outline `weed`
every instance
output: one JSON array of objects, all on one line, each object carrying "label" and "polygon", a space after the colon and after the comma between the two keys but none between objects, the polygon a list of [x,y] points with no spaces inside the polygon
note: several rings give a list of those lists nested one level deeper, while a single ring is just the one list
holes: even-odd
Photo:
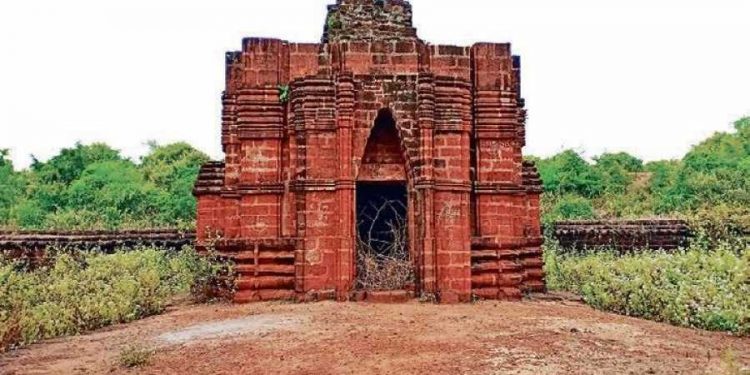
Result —
[{"label": "weed", "polygon": [[290,99],[290,86],[288,85],[279,85],[278,88],[279,95],[279,99],[282,104],[288,103]]},{"label": "weed", "polygon": [[134,345],[129,345],[123,348],[120,353],[118,359],[119,364],[123,367],[130,368],[139,367],[147,365],[154,353],[152,349],[145,347],[140,344],[132,344]]},{"label": "weed", "polygon": [[343,26],[339,13],[333,13],[328,16],[328,17],[326,21],[326,25],[327,25],[329,31],[332,31],[340,29]]},{"label": "weed", "polygon": [[93,252],[73,253],[62,252],[41,267],[30,271],[9,261],[0,262],[0,352],[48,338],[76,334],[114,324],[128,322],[162,312],[176,295],[185,294],[205,281],[211,279],[216,267],[189,247],[175,253],[153,249],[145,249],[108,255]]}]

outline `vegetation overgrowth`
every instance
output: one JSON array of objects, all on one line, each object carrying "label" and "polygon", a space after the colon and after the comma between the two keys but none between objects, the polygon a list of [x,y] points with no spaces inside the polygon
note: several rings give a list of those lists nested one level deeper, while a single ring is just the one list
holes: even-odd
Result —
[{"label": "vegetation overgrowth", "polygon": [[[94,252],[61,252],[48,257],[49,262],[33,269],[23,264],[8,260],[0,260],[0,352],[18,346],[53,337],[76,334],[113,324],[127,322],[162,312],[175,297],[189,292],[204,293],[209,285],[217,280],[224,266],[205,256],[200,256],[190,247],[176,253],[150,248],[112,254],[105,254]],[[204,295],[197,295],[201,300]]]},{"label": "vegetation overgrowth", "polygon": [[560,251],[551,241],[545,247],[545,268],[549,290],[574,292],[582,296],[586,303],[598,309],[689,327],[710,330],[732,332],[741,335],[750,335],[750,247],[739,248],[723,245],[711,249],[694,247],[673,253],[646,250],[624,255],[599,251],[581,254]]},{"label": "vegetation overgrowth", "polygon": [[[544,183],[543,224],[565,219],[628,218],[663,216],[688,218],[696,235],[690,249],[671,254],[650,251],[622,256],[606,253],[564,254],[551,243],[544,252],[550,289],[567,290],[581,294],[589,304],[600,309],[692,327],[750,334],[750,253],[747,236],[750,231],[750,117],[736,121],[734,132],[720,132],[692,148],[682,160],[646,162],[626,153],[603,154],[589,161],[576,151],[567,150],[548,158],[535,158]],[[76,145],[45,161],[35,160],[29,170],[15,170],[6,151],[0,149],[0,228],[23,229],[112,229],[168,227],[194,228],[196,203],[191,191],[199,169],[209,157],[184,143],[161,146],[152,143],[150,152],[135,163],[105,144]],[[114,255],[61,253],[51,257],[52,262],[34,270],[17,263],[0,261],[0,350],[56,336],[73,334],[115,323],[126,322],[162,311],[174,296],[190,290],[211,291],[220,267],[189,249],[176,253],[143,249]],[[140,363],[141,356],[136,355],[131,363]]]},{"label": "vegetation overgrowth", "polygon": [[687,219],[693,233],[690,248],[671,253],[645,250],[624,254],[602,251],[573,253],[559,249],[552,238],[548,238],[545,247],[545,268],[549,290],[569,291],[581,295],[588,304],[599,309],[688,327],[731,332],[741,335],[750,335],[750,219],[750,117],[735,122],[735,132],[721,132],[693,147],[682,160],[659,161],[646,163],[626,153],[605,154],[588,161],[575,151],[568,150],[547,159],[534,158],[545,185],[542,207],[544,224],[548,225],[559,220],[582,219],[635,218],[667,216]]},{"label": "vegetation overgrowth", "polygon": [[[161,146],[151,142],[151,151],[136,164],[107,145],[99,143],[66,148],[48,161],[35,160],[28,170],[14,170],[7,151],[0,150],[0,227],[24,229],[110,229],[173,226],[191,228],[194,224],[196,203],[192,193],[192,187],[200,167],[209,157],[184,142]],[[528,157],[536,162],[543,180],[545,192],[542,203],[543,220],[545,224],[567,219],[628,218],[664,216],[698,218],[694,224],[707,230],[717,229],[720,223],[731,222],[734,226],[726,236],[750,227],[750,117],[737,120],[734,132],[719,132],[692,148],[683,159],[647,162],[627,153],[605,153],[589,161],[576,151],[567,150],[548,158]]]},{"label": "vegetation overgrowth", "polygon": [[20,171],[14,170],[7,151],[0,149],[0,227],[15,229],[53,229],[57,230],[174,227],[189,229],[194,226],[196,203],[192,193],[192,188],[201,165],[209,159],[206,155],[185,143],[178,143],[162,146],[152,142],[149,153],[136,164],[105,144],[77,145],[62,150],[59,154],[46,161],[35,160],[29,169]]},{"label": "vegetation overgrowth", "polygon": [[655,161],[646,163],[628,153],[607,153],[593,158],[593,162],[589,162],[579,153],[573,150],[567,150],[548,158],[530,158],[536,162],[544,183],[543,210],[543,220],[546,225],[558,220],[608,218],[635,218],[665,216],[692,218],[697,217],[695,224],[707,230],[717,229],[721,222],[730,221],[735,227],[725,229],[732,231],[743,228],[750,228],[750,118],[743,118],[734,123],[734,132],[719,132],[692,148],[682,160]]}]

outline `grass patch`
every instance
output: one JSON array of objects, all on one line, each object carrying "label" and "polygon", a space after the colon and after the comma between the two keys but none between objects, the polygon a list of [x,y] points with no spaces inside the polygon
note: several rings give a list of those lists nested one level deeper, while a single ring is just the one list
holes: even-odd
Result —
[{"label": "grass patch", "polygon": [[662,252],[648,251],[636,254],[618,255],[610,253],[563,254],[553,244],[545,248],[545,265],[549,290],[568,291],[580,294],[587,303],[597,309],[689,327],[717,331],[726,331],[741,335],[750,335],[750,248],[739,249],[723,246],[712,249],[693,248],[670,254]]},{"label": "grass patch", "polygon": [[48,338],[77,334],[109,325],[128,322],[162,312],[175,296],[197,290],[201,291],[207,289],[199,285],[213,281],[219,267],[195,252],[192,248],[186,248],[179,252],[170,252],[149,248],[109,255],[91,252],[85,253],[60,253],[48,264],[32,270],[14,262],[0,261],[0,352]]},{"label": "grass patch", "polygon": [[119,364],[123,367],[132,368],[143,366],[149,362],[154,353],[153,350],[138,344],[130,345],[123,348],[119,355],[118,360]]}]

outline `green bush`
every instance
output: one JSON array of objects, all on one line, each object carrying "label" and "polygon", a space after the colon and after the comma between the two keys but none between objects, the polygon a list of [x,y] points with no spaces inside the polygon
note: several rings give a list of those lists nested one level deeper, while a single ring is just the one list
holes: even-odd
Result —
[{"label": "green bush", "polygon": [[159,204],[161,222],[167,222],[173,225],[182,225],[194,222],[196,211],[196,201],[192,194],[193,187],[201,166],[210,159],[207,155],[197,150],[188,144],[183,142],[160,146],[154,142],[150,142],[150,153],[142,158],[139,168],[146,180],[167,193],[161,196]]},{"label": "green bush", "polygon": [[724,244],[730,245],[732,247],[741,249],[750,246],[750,207],[730,205],[721,203],[715,206],[701,209],[687,217],[688,222],[692,232],[693,237],[691,241],[694,245],[704,248],[712,248]]},{"label": "green bush", "polygon": [[177,143],[161,146],[151,141],[149,153],[137,164],[121,156],[119,152],[104,144],[76,145],[72,148],[63,149],[59,154],[44,162],[35,159],[31,169],[24,171],[15,171],[9,159],[7,150],[0,149],[0,227],[9,228],[50,230],[125,229],[161,227],[167,226],[188,229],[195,227],[196,201],[191,192],[201,166],[209,157],[185,143]]},{"label": "green bush", "polygon": [[162,312],[174,296],[203,288],[199,284],[211,280],[219,268],[188,247],[179,252],[170,252],[153,249],[145,249],[108,255],[95,253],[71,253],[61,252],[53,257],[51,263],[27,272],[20,264],[5,261],[0,264],[0,351],[48,338],[75,334],[113,324],[132,321],[150,315]]},{"label": "green bush", "polygon": [[103,220],[107,228],[116,228],[125,222],[137,220],[145,221],[146,226],[159,223],[151,221],[158,217],[161,208],[159,203],[166,194],[151,183],[146,182],[138,169],[132,163],[124,161],[95,163],[86,168],[78,179],[69,186],[67,208],[71,209],[88,211],[94,213]]},{"label": "green bush", "polygon": [[132,344],[134,345],[129,345],[121,350],[118,360],[121,366],[127,368],[133,368],[147,365],[154,353],[154,350],[143,346],[139,344]]},{"label": "green bush", "polygon": [[750,334],[750,247],[740,251],[724,246],[711,250],[695,248],[671,254],[660,252],[647,252],[620,256],[610,253],[590,253],[581,255],[563,254],[553,245],[548,245],[545,250],[545,264],[548,286],[551,290],[569,291],[580,294],[588,304],[596,308],[617,313],[660,321],[682,326],[720,331],[727,331],[743,335]]},{"label": "green bush", "polygon": [[634,179],[634,174],[638,173],[643,171],[643,164],[641,160],[623,152],[614,154],[608,152],[594,159],[596,163],[594,168],[600,172],[603,177],[604,183],[604,191],[610,193],[623,193],[632,183]]},{"label": "green bush", "polygon": [[600,171],[596,169],[573,150],[567,150],[548,159],[537,159],[537,166],[541,177],[544,183],[544,191],[548,193],[563,194],[575,194],[589,198],[600,195],[604,190],[604,177]]},{"label": "green bush", "polygon": [[[584,205],[580,199],[590,200],[596,218],[635,218],[661,216],[684,218],[699,216],[718,217],[728,211],[721,207],[750,207],[750,117],[735,121],[734,131],[716,133],[704,141],[692,147],[682,160],[653,161],[645,164],[639,159],[626,153],[606,153],[593,158],[593,163],[589,162],[578,151],[566,150],[548,158],[528,157],[529,160],[535,161],[544,184],[544,191],[548,196],[543,203],[542,213],[545,224],[566,217],[566,210],[574,217],[585,217],[589,215],[576,215]],[[732,240],[731,235],[720,240]],[[736,221],[736,217],[729,217],[729,221]],[[576,200],[575,207],[570,206]],[[716,209],[716,214],[709,212]]]},{"label": "green bush", "polygon": [[14,171],[12,162],[8,158],[9,154],[7,150],[0,149],[0,223],[4,222],[9,220],[11,215],[11,209],[15,202],[23,196],[25,188],[25,181],[22,174]]},{"label": "green bush", "polygon": [[542,208],[545,213],[542,219],[545,225],[553,224],[554,222],[564,220],[578,220],[593,219],[596,215],[591,201],[580,196],[572,195],[557,196],[552,194],[542,196]]}]

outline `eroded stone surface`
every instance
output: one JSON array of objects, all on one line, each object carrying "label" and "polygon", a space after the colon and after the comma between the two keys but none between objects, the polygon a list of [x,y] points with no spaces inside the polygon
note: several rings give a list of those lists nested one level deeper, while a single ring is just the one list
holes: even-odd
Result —
[{"label": "eroded stone surface", "polygon": [[[417,275],[416,294],[431,296],[442,302],[466,302],[475,297],[490,299],[517,299],[525,292],[544,291],[539,216],[540,180],[533,165],[522,162],[526,114],[520,90],[520,58],[511,54],[510,44],[479,43],[469,47],[436,45],[420,40],[411,22],[411,5],[405,0],[340,0],[330,6],[322,44],[292,43],[276,39],[247,38],[240,51],[227,53],[222,134],[225,162],[205,165],[194,190],[198,198],[197,236],[200,248],[212,246],[235,261],[238,276],[236,302],[276,299],[349,299],[355,280],[355,193],[358,182],[400,183],[407,185],[409,246]],[[377,118],[387,116],[395,122],[396,131],[372,131]]]}]

